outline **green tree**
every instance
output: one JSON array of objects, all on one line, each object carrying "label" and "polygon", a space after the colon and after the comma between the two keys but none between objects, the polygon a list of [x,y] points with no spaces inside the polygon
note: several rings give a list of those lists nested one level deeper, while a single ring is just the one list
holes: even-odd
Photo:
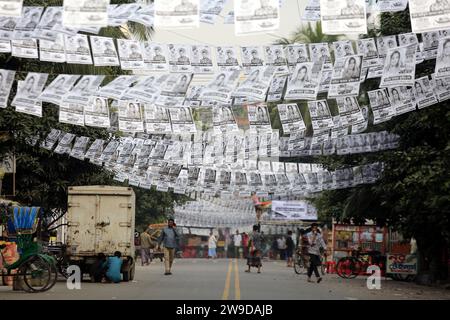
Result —
[{"label": "green tree", "polygon": [[322,30],[322,26],[320,20],[314,25],[310,23],[306,26],[301,26],[294,32],[290,38],[281,38],[276,41],[276,44],[281,44],[286,45],[296,43],[319,43],[326,42],[330,43],[338,40],[340,36],[334,35],[328,35],[324,34]]},{"label": "green tree", "polygon": [[[419,254],[419,280],[426,279],[421,275],[427,275],[427,279],[432,282],[448,279],[448,267],[443,259],[450,245],[450,175],[448,169],[450,161],[449,122],[450,118],[449,101],[444,101],[430,107],[398,116],[385,123],[369,127],[370,131],[386,130],[400,135],[400,147],[396,150],[371,154],[323,157],[321,161],[330,169],[379,161],[384,163],[384,172],[381,179],[376,184],[360,186],[350,189],[323,192],[315,201],[321,215],[324,219],[333,217],[339,221],[362,223],[367,219],[372,219],[380,225],[387,225],[400,232],[406,237],[416,238]],[[410,32],[409,11],[397,13],[384,13],[381,17],[381,28],[377,31],[379,36]],[[416,77],[432,74],[434,68],[434,61],[426,61],[416,66]],[[365,99],[366,91],[378,87],[379,80],[371,80],[364,83],[360,100]]]},{"label": "green tree", "polygon": [[[102,129],[65,125],[58,122],[58,108],[54,105],[43,103],[43,118],[32,116],[16,112],[12,106],[0,110],[0,159],[13,153],[16,157],[15,194],[13,199],[24,205],[41,206],[50,217],[50,226],[55,227],[59,218],[67,211],[67,186],[104,184],[109,185],[115,185],[112,175],[98,166],[92,164],[87,161],[80,161],[65,155],[59,155],[41,148],[27,144],[27,140],[31,137],[37,135],[43,140],[52,127],[81,136],[87,136],[93,139],[99,138],[109,140],[114,134]],[[4,69],[16,70],[16,80],[23,80],[28,72],[36,72],[49,73],[49,83],[59,74],[99,74],[106,75],[105,84],[117,75],[127,74],[118,67],[95,67],[91,65],[77,65],[43,62],[38,60],[17,58],[7,54],[0,54],[0,60]],[[157,218],[172,208],[174,201],[185,198],[171,194],[151,191],[136,188],[137,198],[137,206],[136,219],[138,223],[151,221],[153,216]],[[130,22],[120,27],[112,27],[102,28],[99,35],[115,38],[127,38],[132,36],[141,40],[149,40],[153,30],[136,23]],[[63,5],[63,0],[25,0],[24,6],[59,6]],[[3,190],[12,190],[13,179],[9,177],[3,181]],[[135,3],[130,0],[111,0],[111,4]],[[9,102],[15,95],[17,86],[13,86]]]}]

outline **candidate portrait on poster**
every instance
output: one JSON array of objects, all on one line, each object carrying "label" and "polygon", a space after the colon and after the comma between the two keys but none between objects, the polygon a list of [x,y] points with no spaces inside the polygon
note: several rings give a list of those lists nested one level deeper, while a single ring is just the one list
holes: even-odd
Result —
[{"label": "candidate portrait on poster", "polygon": [[235,35],[241,35],[265,32],[276,30],[279,28],[280,21],[279,10],[279,0],[257,0],[253,1],[243,0],[236,0],[234,3],[234,13]]},{"label": "candidate portrait on poster", "polygon": [[155,7],[154,22],[156,27],[161,28],[173,28],[177,29],[198,28],[200,20],[200,0],[175,0],[171,1],[157,0],[155,2]]},{"label": "candidate portrait on poster", "polygon": [[72,36],[64,34],[64,38],[65,48],[67,63],[78,64],[93,64],[91,53],[86,35],[79,34]]},{"label": "candidate portrait on poster", "polygon": [[437,103],[437,98],[433,89],[432,84],[428,76],[424,76],[415,80],[414,87],[414,95],[417,105],[419,109],[430,106]]},{"label": "candidate portrait on poster", "polygon": [[330,85],[328,94],[328,98],[335,98],[341,96],[354,96],[359,94],[362,62],[362,56],[354,55],[355,56],[350,56],[336,59],[333,70],[332,77]]},{"label": "candidate portrait on poster", "polygon": [[316,99],[319,89],[320,84],[320,80],[322,73],[322,64],[317,62],[298,63],[292,75],[288,79],[287,83],[287,87],[285,97],[287,99],[303,99],[312,100]]},{"label": "candidate portrait on poster", "polygon": [[95,66],[119,66],[120,64],[118,54],[115,47],[113,39],[111,38],[95,36],[90,37],[93,59]]},{"label": "candidate portrait on poster", "polygon": [[108,26],[108,6],[110,2],[109,0],[64,0],[62,22],[64,26],[73,27],[104,27]]},{"label": "candidate portrait on poster", "polygon": [[143,42],[143,48],[144,62],[146,66],[146,69],[153,71],[168,71],[169,67],[169,61],[167,47],[165,44],[158,43],[154,43],[149,41]]},{"label": "candidate portrait on poster", "polygon": [[15,71],[0,69],[0,108],[6,108],[11,89],[13,84],[15,75]]},{"label": "candidate portrait on poster", "polygon": [[407,85],[412,86],[414,82],[415,72],[415,58],[416,44],[395,48],[389,49],[386,57],[384,66],[383,73],[381,80],[380,87],[388,87],[403,86]]},{"label": "candidate portrait on poster", "polygon": [[328,107],[328,104],[326,100],[319,100],[317,101],[308,101],[308,108],[311,118],[313,130],[318,131],[330,129],[334,126],[330,111]]},{"label": "candidate portrait on poster", "polygon": [[235,47],[229,46],[220,46],[216,47],[216,53],[217,67],[218,65],[220,71],[240,70],[239,62],[237,58],[237,50]]},{"label": "candidate portrait on poster", "polygon": [[448,29],[450,26],[450,2],[447,0],[409,0],[409,7],[411,22],[412,32],[416,33],[420,33],[429,31],[433,31],[441,29]]},{"label": "candidate portrait on poster", "polygon": [[109,113],[108,100],[104,98],[96,96],[92,96],[89,103],[84,108],[84,123],[88,126],[104,128],[110,128],[110,120]]},{"label": "candidate portrait on poster", "polygon": [[436,78],[442,78],[449,77],[450,75],[450,37],[445,37],[447,38],[442,38],[439,43],[437,56],[436,61],[435,74]]},{"label": "candidate portrait on poster", "polygon": [[374,124],[377,124],[386,121],[390,120],[394,115],[394,108],[392,108],[391,103],[388,97],[387,89],[380,89],[378,90],[369,91],[368,93],[370,104],[374,117]]}]

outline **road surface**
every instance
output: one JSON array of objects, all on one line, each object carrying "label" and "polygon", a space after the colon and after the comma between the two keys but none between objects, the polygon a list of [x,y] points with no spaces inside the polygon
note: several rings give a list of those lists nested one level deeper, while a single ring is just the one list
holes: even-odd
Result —
[{"label": "road surface", "polygon": [[199,259],[179,259],[175,261],[172,276],[163,276],[164,268],[160,261],[153,261],[150,266],[137,266],[135,280],[118,284],[82,282],[80,290],[67,290],[66,282],[61,280],[48,292],[32,294],[18,291],[12,291],[11,287],[0,286],[0,300],[11,299],[47,299],[51,300],[66,299],[147,299],[178,300],[269,300],[314,299],[339,300],[381,299],[393,300],[418,299],[450,299],[450,291],[441,289],[419,286],[414,284],[382,279],[380,290],[368,290],[366,284],[366,277],[360,277],[350,280],[344,280],[335,275],[326,275],[321,283],[307,283],[305,275],[298,275],[282,261],[267,261],[263,262],[262,274],[257,274],[254,268],[251,273],[244,272],[246,260],[224,259],[213,260]]}]

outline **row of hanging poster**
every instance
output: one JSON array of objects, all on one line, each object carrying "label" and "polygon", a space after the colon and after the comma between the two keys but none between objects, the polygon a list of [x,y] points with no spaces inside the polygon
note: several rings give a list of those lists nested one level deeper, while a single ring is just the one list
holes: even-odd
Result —
[{"label": "row of hanging poster", "polygon": [[[148,27],[186,29],[199,27],[200,22],[214,24],[226,4],[225,0],[155,0],[152,4],[136,3],[117,5],[110,5],[110,0],[64,0],[63,7],[47,7],[53,8],[54,14],[46,18],[43,6],[31,13],[27,7],[22,8],[23,0],[3,1],[4,3],[0,8],[0,16],[14,17],[31,24],[40,24],[41,17],[66,28],[90,32],[98,32],[102,27],[123,25],[129,21],[141,23]],[[379,12],[396,12],[405,10],[408,3],[410,12],[412,30],[417,33],[450,27],[450,20],[448,16],[450,9],[450,3],[446,0],[315,0],[309,0],[302,16],[303,20],[310,21],[322,21],[324,34],[367,34],[367,14]],[[242,35],[272,31],[279,29],[280,23],[280,8],[283,4],[283,0],[234,0],[234,10],[225,17],[225,23],[235,23],[235,35]],[[56,30],[52,27],[48,30]]]},{"label": "row of hanging poster", "polygon": [[[325,170],[318,164],[304,164],[252,160],[242,161],[240,166],[237,162],[217,164],[209,161],[199,162],[199,159],[208,158],[203,154],[209,146],[194,136],[183,142],[177,137],[154,136],[149,139],[137,139],[129,138],[113,139],[108,142],[98,139],[91,143],[89,137],[83,137],[53,129],[42,142],[38,137],[30,138],[29,144],[36,145],[59,154],[66,154],[80,160],[88,159],[93,163],[113,172],[117,181],[123,182],[127,180],[130,185],[149,189],[154,185],[158,191],[172,190],[176,193],[188,194],[195,191],[210,194],[249,196],[253,191],[259,196],[266,196],[270,193],[280,196],[293,193],[295,195],[318,192],[326,190],[350,187],[365,183],[373,183],[379,178],[383,166],[378,163],[346,168],[332,172]],[[227,158],[229,154],[225,151],[223,158]]]}]

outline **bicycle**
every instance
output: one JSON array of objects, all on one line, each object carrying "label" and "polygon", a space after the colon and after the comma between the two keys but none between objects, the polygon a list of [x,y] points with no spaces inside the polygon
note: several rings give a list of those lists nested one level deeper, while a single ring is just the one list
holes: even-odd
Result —
[{"label": "bicycle", "polygon": [[42,292],[51,289],[55,284],[57,280],[57,275],[56,260],[50,255],[43,253],[42,246],[33,240],[33,235],[36,231],[41,210],[36,207],[13,207],[9,208],[4,206],[1,211],[3,214],[2,220],[6,223],[7,227],[8,237],[10,237],[14,234],[20,255],[18,260],[12,263],[7,263],[4,256],[3,249],[14,243],[6,242],[0,245],[0,253],[4,262],[3,268],[7,270],[5,275],[2,271],[2,280],[6,277],[13,277],[22,289],[28,292]]},{"label": "bicycle", "polygon": [[360,249],[350,251],[351,255],[342,258],[338,260],[336,267],[336,271],[338,275],[342,278],[347,279],[352,279],[357,277],[358,275],[366,273],[369,266],[374,264],[380,261],[382,257],[380,252],[376,251],[370,251],[364,252]]},{"label": "bicycle", "polygon": [[[294,264],[294,270],[296,274],[306,274],[309,267],[309,254],[303,253],[305,252],[305,248],[297,248],[294,254],[293,260]],[[327,259],[325,257],[322,253],[320,256],[321,265],[320,263],[320,271],[322,275],[325,275],[326,273],[324,261]]]}]

